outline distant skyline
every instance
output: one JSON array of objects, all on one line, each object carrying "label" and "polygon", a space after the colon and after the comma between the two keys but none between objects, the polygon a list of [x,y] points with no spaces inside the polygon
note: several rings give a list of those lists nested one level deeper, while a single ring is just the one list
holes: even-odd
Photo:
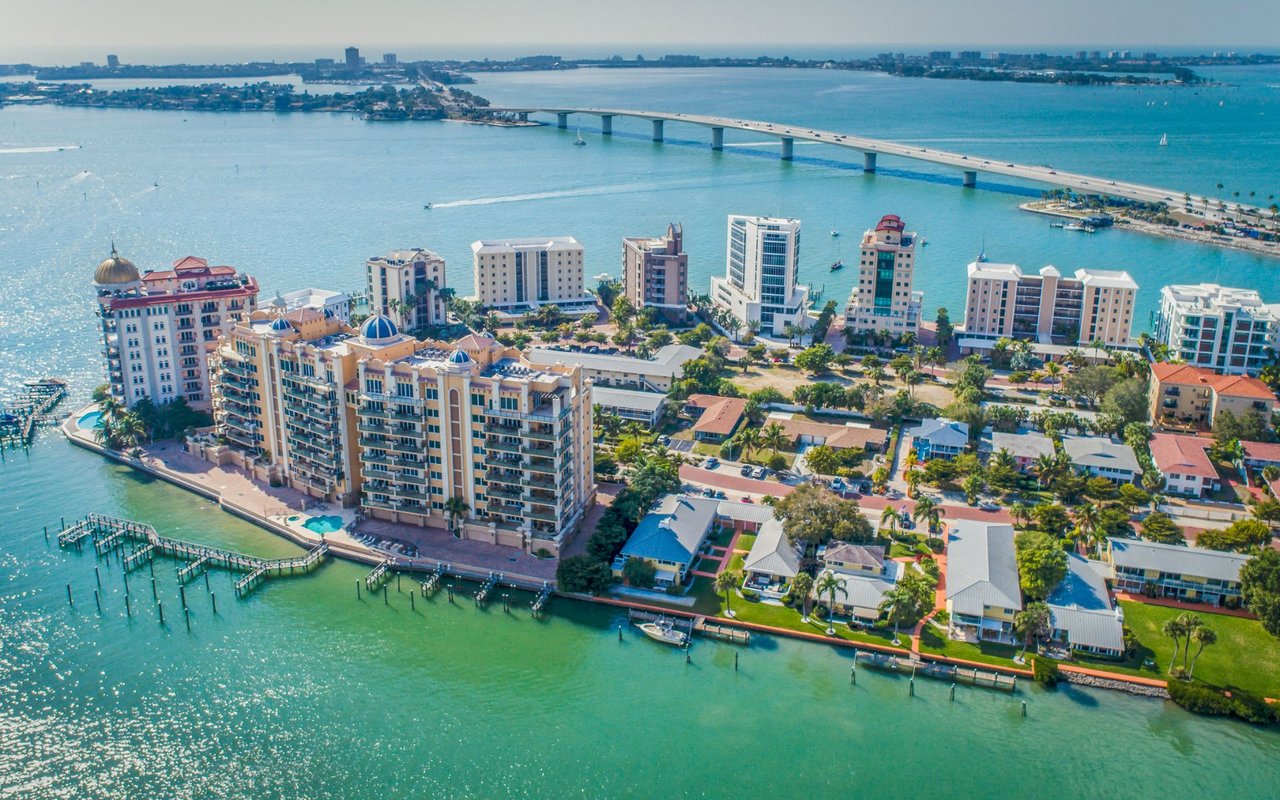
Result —
[{"label": "distant skyline", "polygon": [[370,60],[392,50],[406,58],[495,57],[552,52],[570,57],[691,52],[748,55],[827,48],[833,56],[860,54],[891,48],[968,47],[987,49],[1013,45],[1049,50],[1117,48],[1205,52],[1227,49],[1270,52],[1280,51],[1280,42],[1256,42],[1266,33],[1280,31],[1280,4],[1222,0],[1207,14],[1204,3],[1185,0],[1077,0],[1067,6],[1021,0],[903,0],[889,5],[881,0],[652,0],[641,2],[562,0],[468,0],[460,3],[419,0],[222,0],[216,3],[175,3],[171,0],[50,0],[8,8],[0,32],[0,63],[104,61],[106,53],[118,53],[125,63],[207,62],[213,59],[301,60],[316,57],[340,57],[343,45],[357,45]]}]

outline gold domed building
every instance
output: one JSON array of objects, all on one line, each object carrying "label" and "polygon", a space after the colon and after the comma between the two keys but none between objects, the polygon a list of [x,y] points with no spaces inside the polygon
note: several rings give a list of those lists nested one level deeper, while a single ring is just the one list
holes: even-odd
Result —
[{"label": "gold domed building", "polygon": [[141,275],[133,262],[119,255],[113,243],[110,256],[99,264],[95,271],[94,283],[101,287],[126,285],[136,283],[141,280]]}]

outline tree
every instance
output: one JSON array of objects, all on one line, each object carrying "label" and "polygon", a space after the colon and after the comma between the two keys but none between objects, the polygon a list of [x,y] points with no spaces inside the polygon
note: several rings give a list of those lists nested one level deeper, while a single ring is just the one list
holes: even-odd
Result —
[{"label": "tree", "polygon": [[726,570],[717,575],[714,581],[714,587],[716,591],[724,595],[726,610],[725,612],[727,617],[734,617],[735,613],[731,607],[730,597],[732,592],[735,591],[739,583],[739,579],[737,573]]},{"label": "tree", "polygon": [[1048,603],[1038,600],[1028,603],[1023,610],[1015,614],[1014,627],[1024,638],[1023,655],[1025,655],[1033,639],[1037,640],[1049,634],[1052,630],[1051,613]]},{"label": "tree", "polygon": [[1031,510],[1025,503],[1018,501],[1012,504],[1008,509],[1015,526],[1025,525],[1030,518]]},{"label": "tree", "polygon": [[1077,541],[1083,543],[1091,549],[1100,540],[1101,524],[1101,509],[1093,504],[1085,504],[1074,512],[1075,529],[1074,533]]},{"label": "tree", "polygon": [[1016,560],[1022,589],[1031,599],[1042,600],[1058,586],[1067,574],[1067,555],[1053,538],[1043,532],[1029,530],[1019,532],[1015,538]]},{"label": "tree", "polygon": [[1184,641],[1182,671],[1186,673],[1190,648],[1192,638],[1197,630],[1203,626],[1203,620],[1198,616],[1188,612],[1184,612],[1178,616],[1183,633]]},{"label": "tree", "polygon": [[1196,541],[1197,546],[1214,550],[1225,551],[1248,552],[1269,542],[1273,536],[1268,524],[1256,519],[1241,519],[1233,522],[1224,530],[1205,530],[1198,535]]},{"label": "tree", "polygon": [[1040,503],[1031,509],[1031,517],[1035,521],[1036,527],[1054,537],[1061,537],[1071,522],[1070,518],[1065,508],[1059,504],[1049,503]]},{"label": "tree", "polygon": [[458,519],[467,513],[471,508],[461,496],[454,496],[447,499],[444,504],[444,510],[449,520],[450,531],[454,533],[455,537],[458,536]]},{"label": "tree", "polygon": [[811,373],[817,373],[827,371],[835,354],[831,346],[823,343],[810,346],[795,356],[794,362],[797,367]]},{"label": "tree", "polygon": [[1142,522],[1142,537],[1149,541],[1166,544],[1181,544],[1184,540],[1184,534],[1180,527],[1174,523],[1170,516],[1162,512],[1156,512],[1149,514]]},{"label": "tree", "polygon": [[1139,378],[1129,378],[1115,384],[1108,389],[1103,399],[1101,409],[1103,413],[1116,415],[1127,423],[1142,422],[1147,419],[1148,407],[1147,381]]},{"label": "tree", "polygon": [[936,501],[929,497],[925,497],[918,500],[912,515],[918,521],[926,521],[928,532],[932,533],[936,531],[939,525],[940,521],[941,508]]},{"label": "tree", "polygon": [[837,592],[844,596],[848,594],[843,581],[836,576],[834,572],[827,570],[818,578],[815,589],[818,596],[827,595],[828,599],[828,612],[827,616],[828,626],[826,631],[828,635],[834,635],[835,600]]},{"label": "tree", "polygon": [[811,596],[815,583],[813,576],[806,572],[801,571],[792,579],[791,588],[791,594],[793,599],[798,596],[801,600],[802,608],[802,621],[808,623]]},{"label": "tree", "polygon": [[1174,648],[1167,672],[1172,674],[1180,647],[1182,638],[1189,633],[1183,618],[1188,616],[1184,614],[1167,619],[1162,626],[1162,633],[1173,640]]},{"label": "tree", "polygon": [[772,422],[763,429],[760,433],[760,444],[772,450],[776,453],[789,443],[785,430],[778,422]]},{"label": "tree", "polygon": [[620,463],[625,464],[631,464],[636,462],[643,456],[643,441],[637,436],[631,435],[626,437],[615,447],[614,454],[615,459]]},{"label": "tree", "polygon": [[760,432],[758,428],[748,426],[744,426],[736,435],[743,452],[743,458],[749,457],[752,451],[758,448],[760,444]]},{"label": "tree", "polygon": [[1217,643],[1217,637],[1216,633],[1213,629],[1206,626],[1201,625],[1194,628],[1190,634],[1188,645],[1188,650],[1191,644],[1196,644],[1197,648],[1195,653],[1191,660],[1190,667],[1187,674],[1188,680],[1193,677],[1196,664],[1205,647],[1213,645]]},{"label": "tree", "polygon": [[1064,388],[1068,393],[1086,399],[1091,406],[1095,406],[1116,381],[1115,371],[1111,368],[1099,365],[1091,365],[1080,369],[1075,373],[1067,377],[1064,383]]},{"label": "tree", "polygon": [[937,310],[936,321],[936,337],[938,344],[944,347],[948,346],[954,338],[954,329],[952,324],[949,319],[949,312],[945,307],[941,307]]},{"label": "tree", "polygon": [[1256,614],[1266,631],[1276,637],[1280,637],[1280,551],[1265,549],[1262,553],[1246,562],[1241,568],[1242,600],[1252,613]]},{"label": "tree", "polygon": [[784,533],[792,544],[800,544],[808,548],[833,538],[851,542],[867,542],[874,539],[874,530],[856,501],[842,499],[820,485],[813,483],[800,484],[794,492],[776,501],[774,505],[774,516],[783,522]]},{"label": "tree", "polygon": [[885,507],[882,511],[880,519],[880,531],[884,531],[887,527],[888,531],[887,538],[891,538],[896,535],[897,529],[900,519],[899,513],[897,509],[890,505]]},{"label": "tree", "polygon": [[623,577],[630,586],[648,589],[654,586],[656,575],[656,567],[651,561],[639,558],[629,558],[623,568]]},{"label": "tree", "polygon": [[610,565],[586,555],[578,555],[562,559],[557,568],[557,584],[561,591],[600,594],[607,590],[612,580]]}]

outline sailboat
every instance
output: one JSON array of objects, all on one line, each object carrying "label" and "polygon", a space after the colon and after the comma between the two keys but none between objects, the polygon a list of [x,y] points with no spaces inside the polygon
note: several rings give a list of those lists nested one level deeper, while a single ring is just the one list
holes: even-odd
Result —
[{"label": "sailboat", "polygon": [[577,132],[577,137],[573,144],[576,146],[584,146],[588,143],[582,138],[580,127]]},{"label": "sailboat", "polygon": [[1159,146],[1163,147],[1168,145],[1168,140],[1167,133],[1163,133],[1159,141]]}]

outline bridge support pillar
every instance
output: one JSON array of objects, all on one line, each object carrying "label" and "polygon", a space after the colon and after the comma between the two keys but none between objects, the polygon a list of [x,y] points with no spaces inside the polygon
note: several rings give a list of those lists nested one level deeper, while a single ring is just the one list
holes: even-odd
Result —
[{"label": "bridge support pillar", "polygon": [[601,115],[601,131],[603,136],[611,136],[613,133],[613,115]]},{"label": "bridge support pillar", "polygon": [[963,172],[963,180],[962,185],[965,187],[976,187],[976,171],[969,171],[967,170]]},{"label": "bridge support pillar", "polygon": [[557,128],[562,129],[567,128],[568,117],[568,113],[564,112],[557,112]]},{"label": "bridge support pillar", "polygon": [[660,143],[664,141],[664,121],[661,119],[654,119],[652,122],[652,141]]},{"label": "bridge support pillar", "polygon": [[521,112],[517,114],[517,119],[522,122],[528,122],[528,112]]},{"label": "bridge support pillar", "polygon": [[789,137],[783,137],[781,140],[781,160],[785,161],[789,161],[793,160],[794,139]]},{"label": "bridge support pillar", "polygon": [[873,152],[864,152],[864,172],[872,173],[876,172],[877,164],[877,154]]},{"label": "bridge support pillar", "polygon": [[724,146],[724,127],[712,127],[711,130],[712,136],[711,149],[714,151],[722,151]]}]

